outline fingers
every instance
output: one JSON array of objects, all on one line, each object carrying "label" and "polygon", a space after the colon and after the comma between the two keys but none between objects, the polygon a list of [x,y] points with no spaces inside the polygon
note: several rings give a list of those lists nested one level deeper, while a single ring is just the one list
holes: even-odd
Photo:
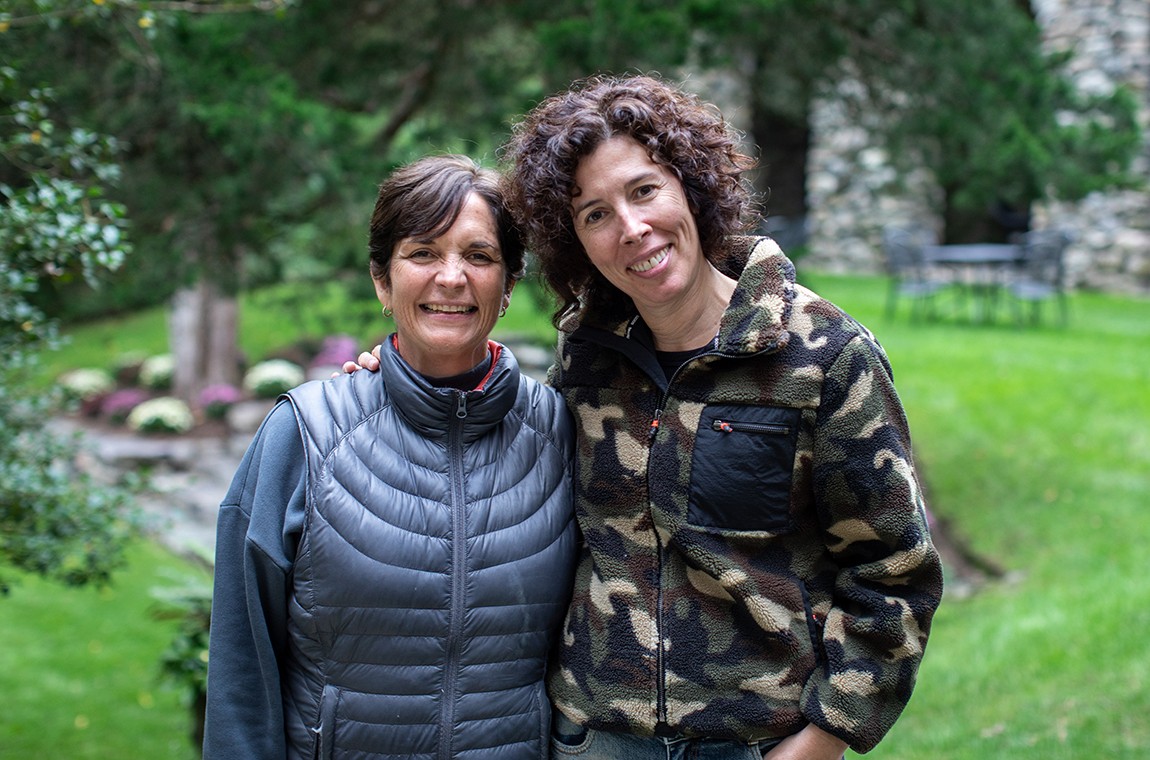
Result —
[{"label": "fingers", "polygon": [[378,344],[372,352],[361,352],[355,361],[345,361],[342,366],[343,373],[350,374],[362,369],[366,369],[372,372],[378,371],[380,367],[379,355],[380,347]]}]

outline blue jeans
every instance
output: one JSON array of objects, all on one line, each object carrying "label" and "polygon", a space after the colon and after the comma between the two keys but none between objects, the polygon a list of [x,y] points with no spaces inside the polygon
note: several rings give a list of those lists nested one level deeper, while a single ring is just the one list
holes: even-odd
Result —
[{"label": "blue jeans", "polygon": [[776,740],[751,743],[713,739],[696,739],[684,737],[646,737],[631,734],[599,731],[578,726],[555,709],[552,720],[551,760],[574,758],[582,760],[761,760],[763,754],[777,744]]}]

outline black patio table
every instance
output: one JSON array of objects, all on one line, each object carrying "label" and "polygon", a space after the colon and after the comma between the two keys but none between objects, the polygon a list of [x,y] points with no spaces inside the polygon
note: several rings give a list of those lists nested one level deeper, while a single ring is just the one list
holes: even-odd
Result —
[{"label": "black patio table", "polygon": [[951,283],[961,288],[964,294],[969,293],[975,303],[977,317],[982,321],[989,322],[994,320],[1000,295],[1021,262],[1023,253],[1021,246],[1008,243],[970,243],[962,244],[929,245],[925,247],[924,258],[927,265],[949,270]]}]

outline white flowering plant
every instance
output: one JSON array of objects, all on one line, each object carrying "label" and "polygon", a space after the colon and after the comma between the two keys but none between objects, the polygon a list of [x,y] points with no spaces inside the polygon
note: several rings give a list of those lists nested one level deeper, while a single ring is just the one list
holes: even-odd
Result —
[{"label": "white flowering plant", "polygon": [[194,418],[191,410],[187,404],[179,399],[171,397],[161,397],[142,402],[131,411],[127,418],[127,424],[130,429],[145,433],[183,433],[189,431],[194,425]]},{"label": "white flowering plant", "polygon": [[273,359],[261,362],[251,367],[245,375],[243,382],[244,389],[258,398],[273,398],[302,383],[305,378],[305,373],[303,368],[297,364],[283,359]]},{"label": "white flowering plant", "polygon": [[161,354],[148,357],[141,363],[139,371],[139,383],[145,387],[154,390],[166,390],[171,388],[174,369],[174,357],[170,354]]},{"label": "white flowering plant", "polygon": [[80,368],[63,373],[58,379],[59,384],[66,397],[72,400],[85,401],[91,401],[107,394],[114,390],[115,384],[111,374],[104,370],[95,368]]}]

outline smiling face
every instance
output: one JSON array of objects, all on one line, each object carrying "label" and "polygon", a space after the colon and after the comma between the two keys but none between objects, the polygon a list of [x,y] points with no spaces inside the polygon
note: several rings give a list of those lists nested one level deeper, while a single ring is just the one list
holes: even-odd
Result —
[{"label": "smiling face", "polygon": [[693,285],[701,282],[708,265],[703,255],[696,224],[681,183],[670,170],[654,162],[640,143],[630,137],[616,136],[605,141],[579,162],[575,175],[575,189],[571,206],[576,234],[593,265],[613,284],[632,299],[641,313],[652,307],[666,307],[687,296]]},{"label": "smiling face", "polygon": [[400,355],[418,372],[433,377],[447,377],[465,372],[480,363],[486,355],[488,336],[502,309],[509,301],[514,281],[508,281],[494,216],[488,204],[476,193],[471,192],[451,227],[437,237],[410,237],[401,239],[395,246],[386,278],[375,279],[375,288],[381,304],[393,310]]}]

